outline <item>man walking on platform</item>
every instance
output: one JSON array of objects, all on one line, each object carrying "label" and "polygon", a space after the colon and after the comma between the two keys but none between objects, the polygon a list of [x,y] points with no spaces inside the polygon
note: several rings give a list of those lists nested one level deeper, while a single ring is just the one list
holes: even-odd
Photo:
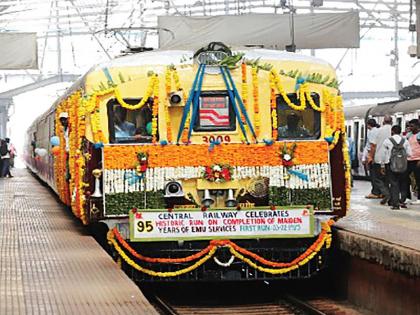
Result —
[{"label": "man walking on platform", "polygon": [[366,196],[365,197],[365,198],[370,199],[378,199],[382,198],[380,189],[377,185],[376,181],[374,180],[373,163],[367,163],[367,160],[371,145],[371,141],[376,135],[377,130],[379,130],[377,123],[375,119],[371,118],[372,119],[368,119],[367,124],[367,139],[365,147],[362,154],[362,162],[365,164],[369,171],[369,173],[372,189],[371,188],[371,193]]},{"label": "man walking on platform", "polygon": [[417,201],[413,201],[412,204],[420,204],[420,145],[417,139],[420,129],[420,122],[418,119],[414,119],[409,122],[409,124],[412,134],[408,139],[409,144],[411,148],[412,154],[408,158],[408,168],[406,176],[407,176],[407,182],[408,184],[410,174],[413,173],[415,178],[417,194]]},{"label": "man walking on platform", "polygon": [[411,149],[407,140],[401,136],[401,127],[398,125],[394,125],[391,130],[392,136],[384,141],[384,146],[386,150],[386,156],[385,163],[387,166],[387,175],[390,185],[391,210],[397,210],[401,208],[407,208],[405,203],[407,196],[407,188],[408,184],[407,177],[407,159],[411,154]]},{"label": "man walking on platform", "polygon": [[369,152],[368,159],[368,163],[373,163],[372,167],[373,179],[375,183],[379,189],[382,195],[384,196],[380,203],[385,206],[390,200],[389,183],[388,179],[386,175],[386,162],[387,157],[386,153],[386,149],[383,144],[385,140],[391,137],[391,133],[392,117],[389,115],[385,115],[383,122],[383,126],[378,129],[374,137],[372,137],[370,144],[371,146]]}]

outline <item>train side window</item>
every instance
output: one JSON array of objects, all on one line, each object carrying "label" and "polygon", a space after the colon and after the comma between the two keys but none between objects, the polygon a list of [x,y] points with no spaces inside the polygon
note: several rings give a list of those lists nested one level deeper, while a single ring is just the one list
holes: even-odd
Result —
[{"label": "train side window", "polygon": [[[152,118],[152,111],[151,107],[153,103],[153,99],[149,99],[140,109],[134,110],[128,110],[120,105],[117,100],[114,99],[109,101],[107,105],[108,117],[108,123],[110,143],[148,143],[152,142],[152,130],[151,126]],[[131,105],[139,103],[140,99],[125,99],[124,101]]]},{"label": "train side window", "polygon": [[[277,99],[278,133],[278,140],[285,139],[318,139],[320,135],[320,112],[316,111],[310,106],[309,102],[307,102],[305,111],[299,111],[291,109],[284,100],[282,96],[278,96]],[[291,101],[296,104],[300,103],[295,92],[287,95]],[[316,105],[319,105],[319,95],[315,93],[310,93]]]},{"label": "train side window", "polygon": [[232,131],[236,129],[236,121],[234,112],[230,101],[228,95],[225,91],[205,91],[207,92],[202,92],[199,98],[199,106],[194,125],[194,131]]}]

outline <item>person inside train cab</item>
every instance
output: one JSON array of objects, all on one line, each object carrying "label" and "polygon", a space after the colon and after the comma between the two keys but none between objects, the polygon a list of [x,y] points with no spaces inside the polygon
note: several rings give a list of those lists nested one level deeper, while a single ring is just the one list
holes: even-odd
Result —
[{"label": "person inside train cab", "polygon": [[118,140],[118,138],[122,138],[133,137],[135,134],[136,129],[134,124],[128,121],[127,120],[127,109],[122,107],[123,106],[115,106],[114,109],[114,120],[115,136]]},{"label": "person inside train cab", "polygon": [[278,129],[278,137],[279,139],[286,138],[305,138],[310,136],[309,132],[305,127],[298,125],[301,121],[301,117],[296,113],[295,112],[291,112],[291,113],[287,115],[286,124],[287,125],[281,126]]},{"label": "person inside train cab", "polygon": [[59,120],[62,126],[64,131],[65,147],[65,151],[68,152],[69,152],[69,130],[68,113],[66,112],[61,112],[59,115]]},{"label": "person inside train cab", "polygon": [[151,142],[152,140],[152,135],[151,137],[152,132],[151,128],[152,118],[152,110],[153,98],[149,98],[148,100],[139,111],[136,116],[136,125],[137,127],[135,133],[135,139],[140,141],[141,142]]},{"label": "person inside train cab", "polygon": [[59,115],[59,120],[61,125],[62,125],[64,133],[65,146],[66,158],[66,171],[65,178],[67,182],[70,180],[71,174],[70,176],[69,157],[70,144],[69,141],[69,122],[68,117],[69,117],[67,112],[61,112]]}]

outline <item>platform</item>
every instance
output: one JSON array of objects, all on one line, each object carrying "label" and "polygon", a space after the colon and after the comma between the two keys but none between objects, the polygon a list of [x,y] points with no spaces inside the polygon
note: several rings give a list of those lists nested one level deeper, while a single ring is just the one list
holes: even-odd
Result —
[{"label": "platform", "polygon": [[55,198],[49,189],[43,186],[25,170],[13,170],[15,178],[0,180],[0,314],[135,314],[157,314],[139,289],[118,267],[102,248]]},{"label": "platform", "polygon": [[361,258],[371,260],[384,265],[389,268],[409,273],[411,275],[420,275],[420,205],[408,205],[408,209],[391,210],[389,206],[380,205],[379,200],[366,199],[364,196],[370,192],[370,183],[367,181],[356,181],[352,191],[351,204],[351,210],[347,216],[334,225],[336,234],[337,246],[342,250]]}]

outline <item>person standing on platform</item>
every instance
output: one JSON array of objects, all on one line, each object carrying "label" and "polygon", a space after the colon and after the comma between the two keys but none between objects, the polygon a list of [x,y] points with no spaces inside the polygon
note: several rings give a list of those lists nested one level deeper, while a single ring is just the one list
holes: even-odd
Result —
[{"label": "person standing on platform", "polygon": [[375,119],[371,118],[367,120],[367,139],[365,147],[362,154],[362,163],[364,163],[368,169],[372,188],[371,189],[371,193],[366,196],[365,197],[365,198],[370,199],[380,199],[382,198],[380,189],[377,185],[375,180],[374,179],[373,167],[373,163],[367,163],[368,155],[370,150],[371,144],[370,144],[372,140],[376,135],[377,130],[380,129],[377,127],[379,127]]},{"label": "person standing on platform", "polygon": [[387,176],[386,176],[388,164],[386,164],[387,155],[386,154],[386,150],[383,144],[385,140],[391,137],[392,117],[389,115],[385,115],[383,123],[383,126],[378,129],[374,137],[372,137],[370,144],[371,146],[369,152],[368,159],[368,163],[373,163],[372,171],[374,178],[375,183],[379,189],[382,196],[384,196],[380,203],[385,206],[390,200],[389,184]]},{"label": "person standing on platform", "polygon": [[420,121],[417,119],[412,119],[409,123],[412,134],[409,138],[408,141],[411,148],[412,153],[410,157],[408,157],[408,168],[406,176],[407,183],[410,179],[410,174],[414,174],[416,185],[417,196],[417,200],[410,203],[415,204],[420,204],[420,145],[418,139],[420,139],[419,135],[420,127]]},{"label": "person standing on platform", "polygon": [[59,115],[59,120],[61,125],[62,125],[64,133],[65,146],[66,158],[66,171],[65,178],[67,182],[70,180],[69,160],[69,150],[70,146],[69,141],[69,124],[68,117],[69,117],[67,112],[61,112]]},{"label": "person standing on platform", "polygon": [[[4,177],[2,175],[2,167],[3,163],[1,158],[0,159],[0,178]],[[3,142],[4,140],[0,138],[0,149],[3,144]],[[1,157],[1,153],[0,156]]]},{"label": "person standing on platform", "polygon": [[0,152],[2,164],[1,172],[1,176],[3,177],[7,177],[10,173],[10,146],[9,141],[11,141],[7,138],[4,140],[3,140],[0,146]]},{"label": "person standing on platform", "polygon": [[11,173],[11,169],[14,168],[14,162],[16,155],[16,149],[14,145],[10,142],[10,138],[5,138],[5,140],[8,144],[10,149],[9,155],[10,153],[9,166],[9,170],[7,175],[10,179],[11,178],[13,177]]},{"label": "person standing on platform", "polygon": [[389,165],[387,175],[390,185],[390,201],[392,210],[397,210],[401,208],[407,208],[406,204],[408,180],[407,175],[407,167],[408,163],[407,159],[411,154],[411,149],[407,140],[401,136],[401,128],[398,124],[392,127],[391,132],[392,136],[384,141],[384,147],[386,150],[386,156],[385,163]]}]

